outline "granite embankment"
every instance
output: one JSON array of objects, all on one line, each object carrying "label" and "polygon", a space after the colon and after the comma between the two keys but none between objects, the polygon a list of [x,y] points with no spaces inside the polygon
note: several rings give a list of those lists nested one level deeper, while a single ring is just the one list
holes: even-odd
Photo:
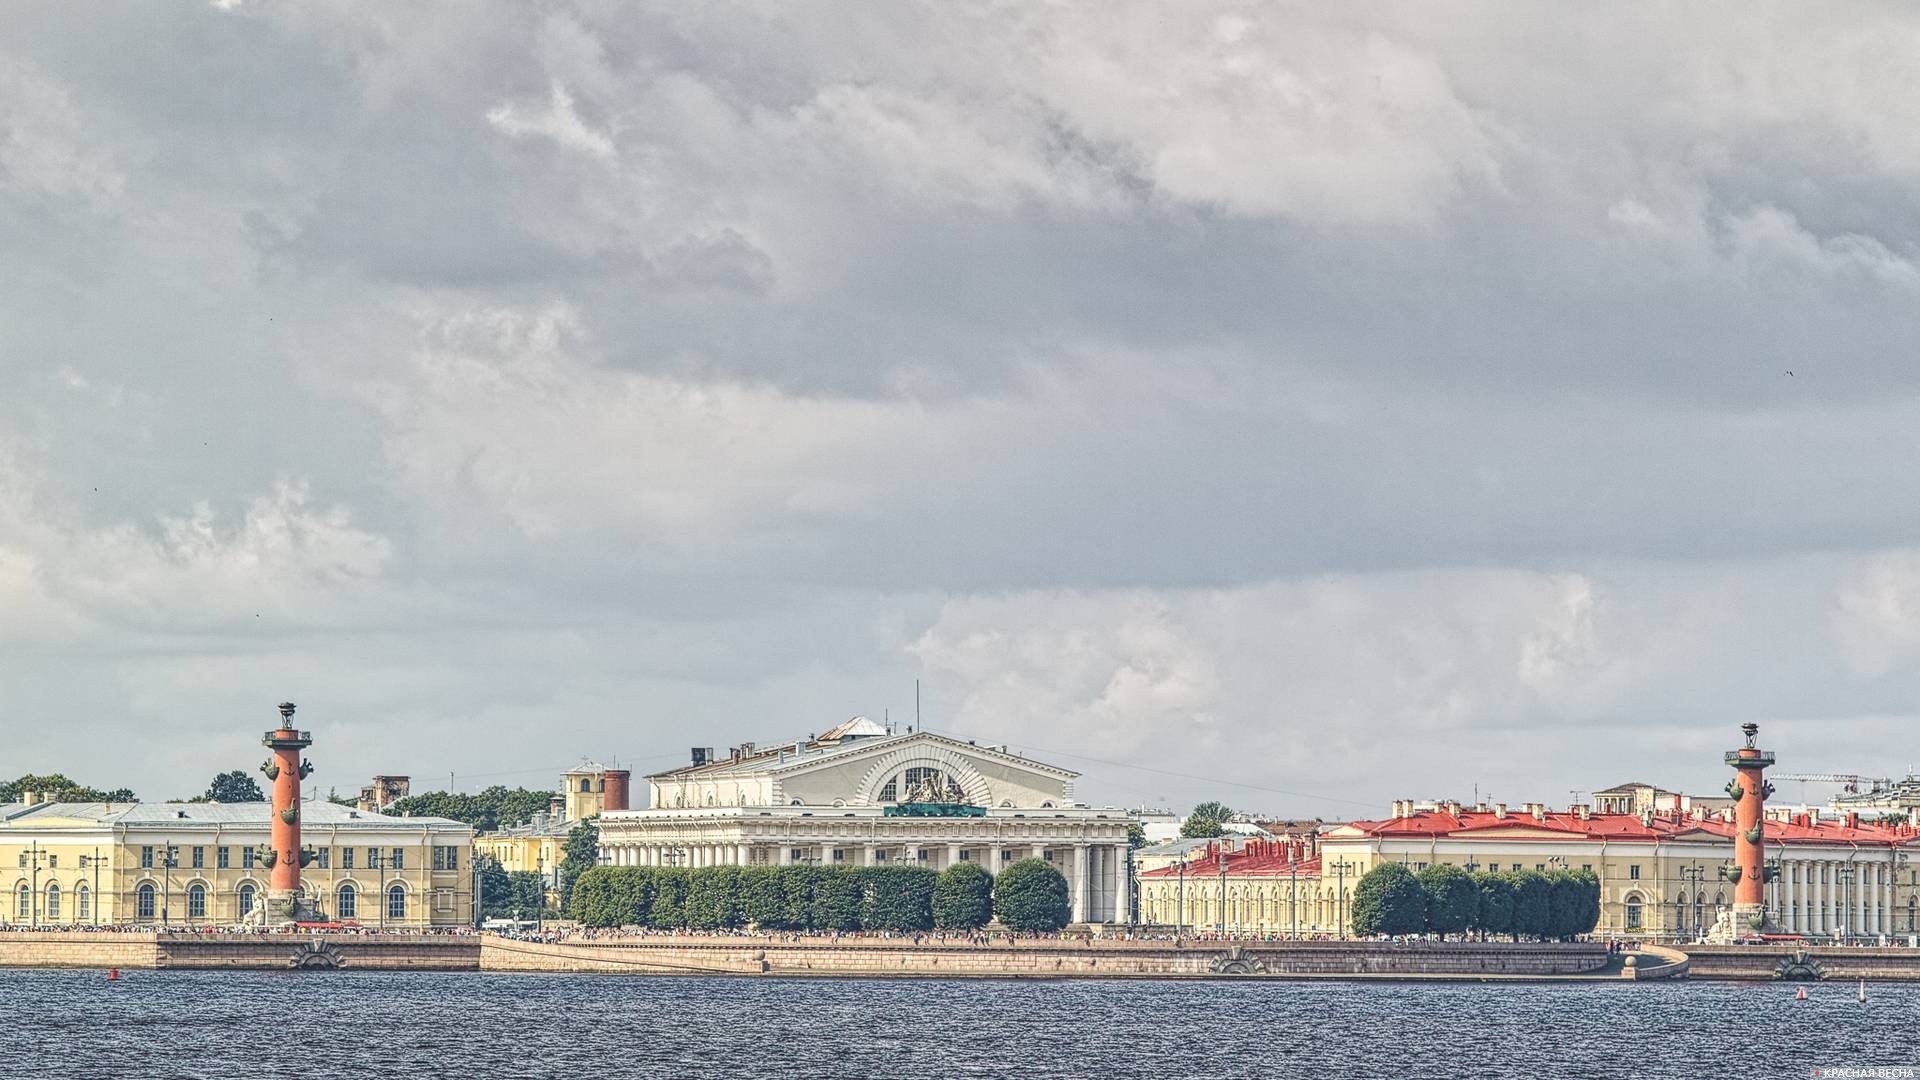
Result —
[{"label": "granite embankment", "polygon": [[481,941],[478,935],[381,934],[165,934],[110,932],[21,932],[0,934],[0,967],[160,969],[267,969],[352,967],[363,970],[479,970]]},{"label": "granite embankment", "polygon": [[651,974],[709,974],[950,978],[1187,978],[1210,977],[1430,978],[1476,979],[1504,978],[1627,977],[1599,943],[1512,944],[1508,943],[1259,942],[1084,940],[997,940],[989,944],[905,939],[778,940],[729,937],[641,937],[542,943],[488,936],[481,947],[482,970]]}]

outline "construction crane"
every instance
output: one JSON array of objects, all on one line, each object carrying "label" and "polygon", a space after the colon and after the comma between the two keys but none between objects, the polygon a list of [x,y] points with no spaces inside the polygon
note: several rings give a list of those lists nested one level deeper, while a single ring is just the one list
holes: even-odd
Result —
[{"label": "construction crane", "polygon": [[1857,774],[1776,774],[1775,779],[1808,782],[1839,783],[1845,785],[1844,790],[1849,794],[1858,794],[1863,781],[1877,788],[1891,784],[1890,778],[1863,777]]}]

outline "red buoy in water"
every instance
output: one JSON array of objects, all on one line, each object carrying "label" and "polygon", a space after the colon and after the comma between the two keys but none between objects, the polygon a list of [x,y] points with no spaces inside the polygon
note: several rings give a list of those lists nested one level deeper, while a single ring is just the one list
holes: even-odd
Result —
[{"label": "red buoy in water", "polygon": [[1802,1001],[1806,1001],[1808,996],[1804,987],[1797,988],[1795,1000]]},{"label": "red buoy in water", "polygon": [[108,981],[118,981],[120,977],[117,968],[109,969]]}]

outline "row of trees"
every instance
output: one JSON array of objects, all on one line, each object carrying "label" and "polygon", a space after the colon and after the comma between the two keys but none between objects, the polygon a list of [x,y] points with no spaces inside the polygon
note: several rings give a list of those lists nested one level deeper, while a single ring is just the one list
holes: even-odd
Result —
[{"label": "row of trees", "polygon": [[394,801],[386,812],[394,815],[437,816],[467,823],[482,831],[491,831],[502,827],[526,824],[535,812],[547,810],[555,793],[495,785],[475,794],[438,791],[411,795]]},{"label": "row of trees", "polygon": [[128,788],[98,789],[79,784],[63,774],[43,775],[26,774],[11,782],[0,782],[0,803],[12,803],[21,801],[24,794],[30,792],[50,793],[56,801],[81,802],[130,802],[136,799],[134,792]]},{"label": "row of trees", "polygon": [[1448,934],[1509,935],[1516,941],[1523,937],[1567,940],[1592,931],[1600,918],[1600,883],[1591,871],[1513,871],[1497,873],[1474,873],[1446,864],[1430,865],[1416,875],[1403,864],[1388,862],[1375,867],[1360,879],[1351,898],[1353,931],[1361,936],[1433,933],[1444,939]]},{"label": "row of trees", "polygon": [[728,866],[689,869],[654,867],[595,867],[580,875],[572,890],[566,913],[588,925],[699,929],[752,928],[773,930],[876,931],[972,930],[996,918],[1012,930],[1055,931],[1071,917],[1065,877],[1043,860],[1026,859],[1007,867],[997,879],[974,863],[960,863],[940,873],[914,867]]}]

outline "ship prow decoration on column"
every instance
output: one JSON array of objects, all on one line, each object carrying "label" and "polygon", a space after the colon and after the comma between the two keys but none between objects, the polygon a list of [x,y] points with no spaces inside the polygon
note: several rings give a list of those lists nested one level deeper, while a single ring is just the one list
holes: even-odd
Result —
[{"label": "ship prow decoration on column", "polygon": [[1735,901],[1726,916],[1714,929],[1708,940],[1736,940],[1747,935],[1767,932],[1771,925],[1766,906],[1766,885],[1776,873],[1765,860],[1765,800],[1773,793],[1763,771],[1775,763],[1773,752],[1756,747],[1758,725],[1751,722],[1741,725],[1746,744],[1725,754],[1724,761],[1737,773],[1726,789],[1734,800],[1733,864],[1722,868],[1722,877],[1733,880]]},{"label": "ship prow decoration on column", "polygon": [[312,765],[301,758],[301,752],[312,743],[311,733],[294,728],[295,703],[285,701],[278,706],[282,725],[264,734],[262,743],[273,753],[261,767],[271,783],[270,850],[262,854],[271,874],[263,920],[270,925],[283,925],[301,921],[317,921],[318,914],[305,898],[301,888],[301,870],[309,860],[301,845],[301,782],[312,773]]}]

